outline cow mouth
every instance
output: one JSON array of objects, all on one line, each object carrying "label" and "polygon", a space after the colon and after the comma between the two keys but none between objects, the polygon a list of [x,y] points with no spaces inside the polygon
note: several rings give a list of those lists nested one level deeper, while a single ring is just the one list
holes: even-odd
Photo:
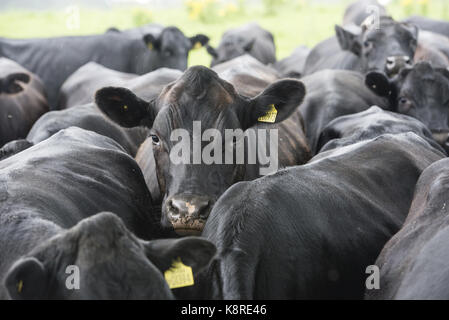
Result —
[{"label": "cow mouth", "polygon": [[202,232],[205,224],[205,221],[201,220],[195,220],[195,221],[187,223],[182,223],[182,221],[173,221],[171,222],[176,233],[181,236],[197,236],[201,235]]},{"label": "cow mouth", "polygon": [[175,228],[176,235],[177,234],[181,236],[200,236],[202,232],[202,229],[183,228],[182,228]]}]

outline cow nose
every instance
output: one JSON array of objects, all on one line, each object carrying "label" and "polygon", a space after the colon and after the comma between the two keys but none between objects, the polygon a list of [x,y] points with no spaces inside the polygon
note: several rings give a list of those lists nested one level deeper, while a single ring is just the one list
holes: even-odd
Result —
[{"label": "cow nose", "polygon": [[406,56],[404,56],[404,61],[407,66],[411,66],[412,65],[412,61],[410,57]]},{"label": "cow nose", "polygon": [[405,67],[411,66],[412,65],[412,61],[410,57],[406,56],[391,56],[387,58],[386,63],[386,71],[389,76],[397,75],[396,74],[400,72],[399,71]]},{"label": "cow nose", "polygon": [[167,200],[167,208],[168,218],[172,221],[181,219],[192,220],[200,219],[205,220],[208,218],[210,211],[210,204],[211,202],[209,198],[204,196],[186,195],[182,195],[178,196],[174,196],[170,199]]}]

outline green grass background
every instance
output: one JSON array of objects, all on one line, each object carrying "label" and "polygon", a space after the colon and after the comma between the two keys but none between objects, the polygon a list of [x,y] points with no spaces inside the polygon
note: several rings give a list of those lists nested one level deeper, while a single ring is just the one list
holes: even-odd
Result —
[{"label": "green grass background", "polygon": [[[237,11],[223,17],[219,16],[216,12],[202,12],[207,17],[207,21],[190,17],[186,5],[176,8],[151,10],[151,7],[117,7],[106,10],[87,8],[80,8],[80,29],[72,30],[66,28],[67,12],[63,10],[55,11],[36,11],[10,10],[0,12],[0,36],[15,38],[42,37],[70,35],[84,35],[104,32],[108,27],[129,28],[148,22],[160,23],[164,25],[175,25],[181,28],[186,35],[193,35],[197,33],[207,34],[211,39],[211,45],[217,45],[223,32],[228,29],[252,21],[256,21],[274,34],[276,43],[278,59],[286,57],[299,45],[313,46],[320,41],[332,35],[335,24],[341,23],[345,7],[350,1],[345,0],[328,2],[308,0],[263,0],[260,5],[246,5],[241,1]],[[439,19],[448,20],[449,0],[394,0],[387,6],[390,13],[395,19],[401,19],[411,14],[420,14]],[[189,65],[209,65],[210,57],[203,48],[192,52],[189,58]]]}]

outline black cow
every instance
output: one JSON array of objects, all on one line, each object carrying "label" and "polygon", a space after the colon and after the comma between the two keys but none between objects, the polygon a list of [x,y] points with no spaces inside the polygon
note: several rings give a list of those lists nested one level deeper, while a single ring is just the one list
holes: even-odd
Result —
[{"label": "black cow", "polygon": [[[28,299],[86,300],[145,299],[175,299],[163,275],[171,266],[173,262],[179,259],[186,265],[192,268],[194,278],[209,262],[214,255],[216,250],[213,244],[203,239],[191,237],[180,239],[168,239],[147,241],[140,239],[127,229],[122,220],[112,213],[103,212],[84,219],[69,228],[59,224],[60,215],[56,217],[45,217],[27,216],[23,221],[30,223],[40,231],[48,233],[39,238],[36,246],[13,263],[5,276],[0,288],[0,296],[21,300]],[[74,267],[78,267],[79,277],[79,289],[67,287],[69,276],[75,274]],[[23,233],[27,241],[37,240],[31,229]]]},{"label": "black cow", "polygon": [[211,67],[224,62],[228,61],[245,54],[249,54],[264,64],[271,64],[276,62],[276,50],[273,35],[268,31],[262,28],[256,23],[250,23],[240,27],[228,30],[222,36],[219,46],[215,50],[212,46],[207,46],[207,51],[213,58],[211,63]]},{"label": "black cow", "polygon": [[62,86],[60,92],[59,107],[63,109],[85,104],[89,103],[94,101],[95,92],[100,89],[107,86],[124,86],[138,93],[144,99],[151,99],[157,96],[165,85],[179,78],[183,74],[179,70],[163,68],[156,70],[140,76],[136,74],[124,73],[107,68],[94,62],[90,62],[80,68],[67,79]]},{"label": "black cow", "polygon": [[[114,120],[126,127],[145,125],[151,128],[151,137],[156,164],[157,178],[164,199],[162,207],[162,224],[166,226],[174,225],[176,232],[180,234],[198,234],[202,229],[212,207],[217,198],[232,184],[243,179],[253,179],[260,176],[261,163],[252,164],[247,159],[251,150],[244,145],[243,131],[250,129],[279,129],[279,150],[278,165],[283,166],[305,163],[311,156],[302,129],[301,117],[297,109],[305,94],[304,84],[297,80],[282,80],[270,84],[261,77],[264,66],[253,59],[262,68],[258,69],[251,68],[246,57],[236,59],[234,67],[223,73],[225,77],[232,80],[232,84],[219,77],[217,73],[205,67],[198,66],[189,68],[177,81],[168,85],[155,101],[148,102],[138,98],[130,91],[124,88],[105,88],[97,92],[96,99],[97,105]],[[215,161],[215,150],[212,152],[204,142],[196,146],[190,147],[191,138],[202,140],[197,136],[193,137],[196,122],[197,134],[203,135],[207,129],[216,129],[224,138],[226,129],[237,130],[235,138],[223,143],[221,151],[216,152],[220,160]],[[272,109],[273,104],[278,111],[271,123],[258,124],[262,116]],[[200,159],[192,160],[195,154],[200,156],[205,153],[214,156],[214,160],[207,164]],[[178,155],[182,153],[189,161],[171,161],[173,154]],[[242,95],[242,92],[255,93],[257,85],[261,93],[252,98]],[[172,133],[180,134],[177,129],[182,129],[185,136],[181,142],[178,135],[173,142]],[[227,151],[232,151],[231,162],[222,159]],[[219,142],[223,140],[213,136],[213,140]],[[238,154],[234,155],[234,148]],[[241,156],[240,161],[235,158]]]},{"label": "black cow", "polygon": [[[92,103],[88,103],[64,110],[52,111],[41,117],[34,125],[26,138],[29,143],[36,144],[46,139],[61,130],[74,126],[95,132],[113,139],[121,145],[130,155],[135,156],[139,147],[148,136],[148,129],[143,127],[129,128],[124,128],[109,119]],[[177,70],[162,68],[144,75],[140,76],[118,72],[104,67],[95,63],[88,63],[70,77],[63,86],[64,98],[68,107],[80,102],[94,100],[94,91],[111,84],[122,85],[133,90],[140,98],[151,100],[156,98],[160,93],[165,85],[177,79],[182,73]],[[12,143],[3,149],[4,157],[22,150],[26,145],[26,141],[22,140],[18,144]]]},{"label": "black cow", "polygon": [[371,73],[366,76],[366,83],[368,87],[381,96],[390,98],[390,108],[394,111],[414,117],[424,123],[431,131],[436,141],[440,143],[448,152],[449,148],[449,70],[445,68],[433,68],[428,62],[422,62],[417,64],[412,68],[403,69],[395,78],[389,79],[382,74],[378,73]]},{"label": "black cow", "polygon": [[[31,148],[0,162],[0,281],[0,298],[57,298],[122,299],[171,297],[167,287],[163,282],[162,274],[154,266],[169,268],[173,259],[180,257],[186,264],[195,260],[204,263],[213,253],[213,246],[199,240],[150,242],[140,241],[124,227],[123,223],[140,238],[148,240],[172,233],[162,230],[152,208],[151,196],[146,188],[143,176],[136,162],[113,140],[78,128],[70,128]],[[64,288],[67,265],[75,265],[79,268],[81,279],[80,290],[69,291]],[[110,214],[102,214],[86,219],[102,211],[115,212],[124,222]]]},{"label": "black cow", "polygon": [[322,69],[335,69],[356,70],[364,73],[370,71],[378,71],[385,72],[389,75],[394,75],[403,67],[412,64],[417,46],[418,32],[418,28],[415,26],[397,22],[389,17],[383,16],[379,18],[379,30],[372,26],[366,26],[364,25],[360,28],[355,26],[335,27],[336,32],[336,36],[328,39],[318,44],[309,54],[306,63],[304,74],[310,74]]},{"label": "black cow", "polygon": [[407,116],[383,110],[376,106],[374,106],[365,111],[354,114],[339,117],[330,122],[323,130],[319,138],[317,150],[323,152],[356,143],[365,140],[372,139],[383,134],[395,134],[412,132],[424,139],[433,147],[438,150],[444,152],[440,145],[434,140],[430,131],[423,123],[414,118]]},{"label": "black cow", "polygon": [[420,299],[445,300],[449,299],[448,281],[449,277],[449,269],[447,264],[449,236],[448,219],[449,209],[447,203],[449,188],[449,159],[443,159],[428,167],[423,173],[418,181],[410,211],[402,228],[385,246],[375,264],[380,268],[380,288],[376,290],[366,290],[366,299]]},{"label": "black cow", "polygon": [[89,61],[93,61],[115,70],[130,73],[143,74],[161,67],[165,67],[183,70],[187,69],[187,62],[188,54],[198,41],[204,45],[209,39],[201,34],[188,39],[177,27],[166,27],[157,38],[150,34],[146,35],[142,38],[134,38],[118,33],[109,32],[101,35],[85,36],[59,37],[43,39],[27,39],[23,40],[0,38],[0,55],[14,60],[39,76],[47,88],[50,107],[56,109],[59,89],[65,80],[75,71]]},{"label": "black cow", "polygon": [[241,182],[233,186],[222,195],[213,208],[202,235],[217,246],[218,254],[216,259],[200,281],[203,285],[198,286],[199,291],[187,293],[191,296],[231,299],[272,299],[363,298],[367,266],[372,265],[385,244],[400,228],[406,216],[412,200],[415,185],[422,171],[432,163],[444,157],[442,153],[433,148],[423,139],[412,133],[393,135],[389,134],[320,154],[305,165],[288,168],[271,175],[248,182]]},{"label": "black cow", "polygon": [[374,105],[379,106],[386,110],[389,106],[388,99],[378,96],[365,87],[363,76],[357,72],[341,70],[324,70],[302,78],[301,81],[305,84],[307,93],[304,101],[300,107],[300,111],[304,119],[306,135],[313,154],[316,154],[319,136],[324,128],[329,122],[338,117],[363,111]]},{"label": "black cow", "polygon": [[387,9],[376,0],[358,0],[349,5],[346,9],[344,15],[343,21],[343,25],[348,25],[353,24],[358,26],[365,22],[367,18],[371,17],[375,20],[378,17],[387,15]]},{"label": "black cow", "polygon": [[13,61],[5,58],[0,58],[0,148],[6,143],[13,140],[25,137],[36,120],[49,109],[44,87],[40,79]]},{"label": "black cow", "polygon": [[[65,110],[51,111],[44,115],[35,123],[24,141],[28,141],[31,145],[36,144],[49,138],[61,130],[71,127],[77,127],[95,132],[104,136],[111,138],[121,145],[129,155],[135,156],[139,147],[146,138],[148,134],[148,129],[139,127],[133,128],[124,128],[118,125],[109,119],[92,103]],[[23,150],[22,145],[13,147],[17,148],[14,153]],[[9,144],[9,149],[13,146]]]},{"label": "black cow", "polygon": [[417,26],[421,29],[429,31],[436,33],[438,33],[447,37],[449,37],[449,22],[445,21],[432,19],[424,17],[418,16],[413,16],[404,20],[406,21],[404,22],[411,23]]},{"label": "black cow", "polygon": [[304,46],[299,46],[301,47],[296,48],[293,53],[289,56],[281,60],[276,62],[273,67],[284,77],[289,77],[300,78],[304,72],[305,64],[307,57],[310,52],[310,49]]}]

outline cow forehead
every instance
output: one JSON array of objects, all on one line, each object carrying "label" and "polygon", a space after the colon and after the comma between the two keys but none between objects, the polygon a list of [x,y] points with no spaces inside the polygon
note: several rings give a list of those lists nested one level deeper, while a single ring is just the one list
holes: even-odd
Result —
[{"label": "cow forehead", "polygon": [[201,68],[192,68],[185,72],[183,76],[174,83],[159,97],[159,101],[165,104],[188,109],[198,108],[204,111],[208,109],[212,110],[218,107],[226,106],[234,103],[237,95],[232,85],[221,79],[218,76],[214,71]]},{"label": "cow forehead", "polygon": [[160,38],[162,43],[162,46],[174,46],[179,47],[183,43],[186,47],[190,44],[188,40],[185,36],[179,29],[173,28],[166,28],[161,34]]}]

